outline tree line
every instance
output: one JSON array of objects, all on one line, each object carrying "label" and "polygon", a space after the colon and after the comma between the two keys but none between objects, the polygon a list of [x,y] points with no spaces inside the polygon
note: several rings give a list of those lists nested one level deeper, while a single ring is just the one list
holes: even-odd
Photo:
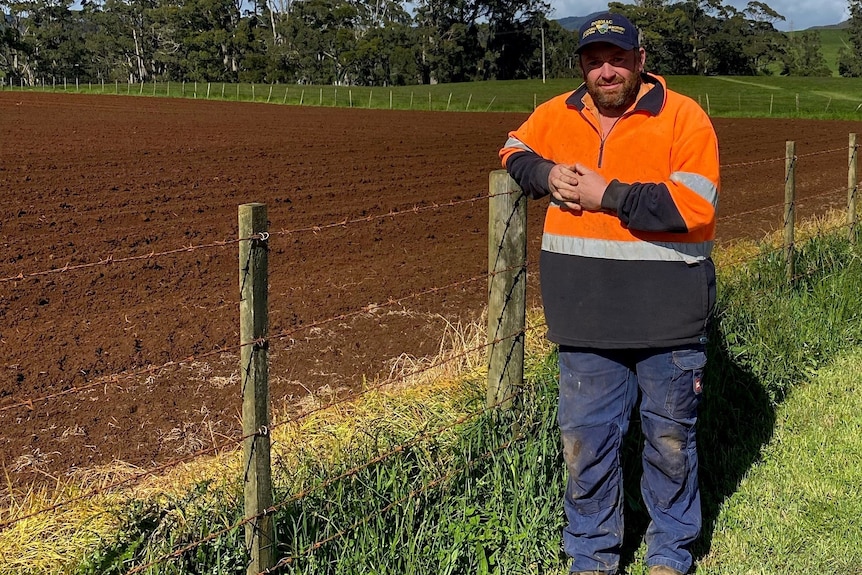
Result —
[{"label": "tree line", "polygon": [[[207,81],[381,86],[580,76],[575,54],[576,33],[549,19],[550,5],[544,0],[257,0],[80,0],[0,0],[0,78],[6,83],[33,85],[69,80],[85,82],[128,82]],[[783,34],[774,25],[785,18],[763,2],[751,1],[743,11],[715,0],[638,0],[635,4],[609,3],[610,11],[623,13],[641,29],[651,71],[669,75],[711,74],[732,75],[784,74],[814,76],[831,74],[821,51],[818,33]],[[851,16],[848,47],[839,54],[839,72],[846,76],[862,76],[862,0],[848,0]]]}]

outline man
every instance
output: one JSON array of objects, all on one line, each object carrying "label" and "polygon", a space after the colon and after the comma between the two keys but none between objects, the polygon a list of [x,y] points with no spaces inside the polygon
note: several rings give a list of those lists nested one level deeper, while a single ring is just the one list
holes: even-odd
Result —
[{"label": "man", "polygon": [[702,529],[695,430],[705,356],[707,323],[715,302],[715,271],[710,256],[714,238],[719,176],[718,146],[712,123],[695,102],[668,89],[662,77],[644,73],[646,58],[637,29],[622,15],[605,13],[589,19],[580,29],[577,52],[585,84],[538,107],[522,126],[511,133],[500,155],[508,172],[531,197],[551,196],[545,222],[540,260],[542,293],[549,338],[559,345],[560,386],[558,419],[568,474],[564,505],[568,523],[563,535],[564,549],[572,559],[571,572],[586,574],[617,573],[623,530],[623,495],[619,453],[637,399],[645,438],[641,491],[652,520],[645,535],[650,575],[681,575],[692,567],[691,545]]}]

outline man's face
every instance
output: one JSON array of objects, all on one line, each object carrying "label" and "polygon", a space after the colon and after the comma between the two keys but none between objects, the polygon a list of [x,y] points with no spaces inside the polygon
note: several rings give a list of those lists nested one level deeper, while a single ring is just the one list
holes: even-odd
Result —
[{"label": "man's face", "polygon": [[612,44],[599,42],[585,47],[580,54],[580,63],[587,89],[600,111],[608,115],[620,115],[635,101],[640,85],[640,75],[644,68],[645,54],[643,48],[625,50]]}]

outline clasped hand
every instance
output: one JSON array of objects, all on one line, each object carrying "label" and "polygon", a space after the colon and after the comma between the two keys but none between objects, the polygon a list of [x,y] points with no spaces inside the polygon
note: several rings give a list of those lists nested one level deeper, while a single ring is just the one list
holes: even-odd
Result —
[{"label": "clasped hand", "polygon": [[548,184],[551,195],[554,199],[561,203],[564,208],[576,213],[583,211],[601,211],[601,201],[608,183],[603,176],[598,173],[587,168],[581,164],[568,165],[564,164],[556,164],[551,170],[548,177]]}]

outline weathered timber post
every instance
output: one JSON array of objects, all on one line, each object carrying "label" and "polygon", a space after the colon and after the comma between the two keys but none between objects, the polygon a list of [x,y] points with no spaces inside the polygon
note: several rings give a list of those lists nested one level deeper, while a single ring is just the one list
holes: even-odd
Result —
[{"label": "weathered timber post", "polygon": [[497,170],[490,173],[489,228],[489,267],[488,325],[487,338],[489,346],[488,367],[488,381],[486,403],[488,407],[499,405],[509,408],[515,387],[522,385],[524,374],[524,353],[526,302],[526,224],[527,218],[526,195],[509,176],[505,170]]},{"label": "weathered timber post", "polygon": [[247,570],[248,575],[254,575],[274,566],[274,536],[272,518],[265,512],[272,504],[270,456],[267,342],[268,328],[268,302],[267,213],[265,204],[252,203],[239,206],[240,338],[241,347],[240,370],[243,399],[242,407],[245,517],[251,520],[245,525],[245,543],[250,555],[250,561]]},{"label": "weathered timber post", "polygon": [[858,169],[858,156],[857,133],[849,133],[849,140],[848,182],[848,219],[849,237],[851,242],[856,242],[856,196],[858,188],[857,167]]},{"label": "weathered timber post", "polygon": [[784,225],[784,247],[786,262],[786,273],[788,282],[792,284],[795,272],[795,255],[794,236],[795,214],[795,176],[796,164],[795,141],[786,141],[786,169],[785,192]]}]

